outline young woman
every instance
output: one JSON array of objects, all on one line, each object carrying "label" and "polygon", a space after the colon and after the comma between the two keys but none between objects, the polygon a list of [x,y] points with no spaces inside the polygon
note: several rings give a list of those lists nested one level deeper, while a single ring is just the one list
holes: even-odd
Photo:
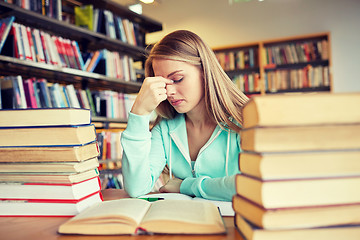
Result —
[{"label": "young woman", "polygon": [[[145,79],[129,115],[127,128],[122,134],[121,140],[124,151],[122,162],[122,170],[126,192],[133,197],[145,194],[151,191],[155,183],[166,165],[169,167],[170,179],[164,186],[160,188],[160,192],[178,192],[189,195],[215,200],[223,200],[230,201],[235,193],[235,175],[239,173],[238,158],[240,151],[240,138],[238,132],[241,128],[242,117],[240,109],[248,99],[242,92],[238,90],[222,69],[213,52],[201,38],[192,32],[181,30],[167,35],[153,47],[145,64]],[[153,128],[149,132],[149,120],[152,110],[156,110],[158,117]]]}]

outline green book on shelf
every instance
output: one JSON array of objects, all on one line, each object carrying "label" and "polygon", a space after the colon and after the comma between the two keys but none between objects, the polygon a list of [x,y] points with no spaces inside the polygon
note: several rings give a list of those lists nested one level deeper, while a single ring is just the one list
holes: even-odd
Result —
[{"label": "green book on shelf", "polygon": [[82,6],[77,6],[74,8],[75,14],[75,24],[78,26],[86,28],[92,31],[93,31],[93,5],[86,5]]}]

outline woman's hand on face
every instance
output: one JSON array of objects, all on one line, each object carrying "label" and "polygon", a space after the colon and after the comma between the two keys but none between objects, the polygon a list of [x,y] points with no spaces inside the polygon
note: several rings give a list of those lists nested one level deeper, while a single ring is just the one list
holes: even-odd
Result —
[{"label": "woman's hand on face", "polygon": [[173,81],[162,77],[147,77],[144,81],[132,108],[131,112],[138,115],[147,115],[151,113],[161,102],[167,99],[167,93],[166,86],[173,83]]},{"label": "woman's hand on face", "polygon": [[159,189],[159,192],[164,193],[180,193],[180,187],[183,180],[182,180],[178,178],[174,178],[172,179],[171,179],[163,186]]}]

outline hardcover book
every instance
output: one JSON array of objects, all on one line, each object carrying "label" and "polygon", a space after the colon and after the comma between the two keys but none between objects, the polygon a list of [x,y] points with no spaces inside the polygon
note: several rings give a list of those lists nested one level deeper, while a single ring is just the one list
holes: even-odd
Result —
[{"label": "hardcover book", "polygon": [[58,126],[81,125],[89,125],[91,122],[91,114],[88,109],[70,108],[47,108],[37,109],[29,108],[27,109],[16,109],[0,110],[0,127],[12,127],[29,126],[33,127],[36,126]]},{"label": "hardcover book", "polygon": [[[14,173],[0,173],[0,182],[7,183],[16,182],[20,182],[45,183],[68,184],[79,183],[98,176],[99,174],[98,170],[96,168],[78,173],[60,172],[52,173],[53,172],[43,173],[20,172]],[[41,164],[43,163],[38,163]]]},{"label": "hardcover book", "polygon": [[360,175],[360,150],[353,150],[343,151],[338,150],[334,151],[313,151],[291,152],[280,153],[278,152],[273,153],[251,152],[244,151],[239,154],[239,166],[241,173],[266,180],[306,178],[325,177],[336,177]]},{"label": "hardcover book", "polygon": [[79,126],[70,126],[44,127],[46,126],[38,127],[18,127],[0,128],[0,147],[20,147],[43,146],[41,147],[50,146],[79,146],[83,145],[88,144],[96,140],[96,135],[94,125],[83,125]]},{"label": "hardcover book", "polygon": [[317,206],[343,204],[354,204],[360,202],[360,191],[358,191],[358,187],[360,184],[360,176],[347,177],[327,178],[292,179],[290,180],[272,180],[266,181],[247,176],[239,173],[236,177],[236,192],[241,196],[267,209],[280,208]]},{"label": "hardcover book", "polygon": [[358,240],[360,235],[360,225],[352,225],[332,227],[316,228],[295,229],[283,230],[266,230],[255,226],[247,221],[239,215],[236,215],[235,219],[235,223],[236,227],[245,238],[247,240],[281,240],[298,239],[317,240],[321,239],[332,240],[344,239],[349,240]]},{"label": "hardcover book", "polygon": [[[350,124],[360,122],[360,111],[354,111],[351,109],[357,109],[360,101],[360,93],[317,93],[315,94],[297,94],[256,96],[250,99],[248,103],[242,108],[244,119],[243,128],[249,128],[259,126],[263,127],[278,126],[318,125],[341,124]],[[335,115],[333,109],[337,109]]]},{"label": "hardcover book", "polygon": [[81,146],[59,146],[55,147],[51,146],[47,147],[36,147],[32,146],[26,147],[0,147],[0,162],[37,162],[35,163],[44,162],[80,162],[92,158],[99,156],[99,150],[98,146],[96,142],[92,142]]},{"label": "hardcover book", "polygon": [[241,130],[242,149],[247,151],[262,152],[312,151],[323,150],[343,150],[360,149],[360,121],[356,124],[349,124],[325,125],[321,126],[314,125],[308,126],[304,125],[298,126],[263,127],[256,127]]},{"label": "hardcover book", "polygon": [[92,205],[103,201],[102,196],[100,191],[78,200],[67,201],[59,200],[54,200],[50,201],[44,200],[35,200],[31,199],[21,200],[12,200],[0,201],[0,216],[32,217],[33,216],[52,216],[73,217]]},{"label": "hardcover book", "polygon": [[324,206],[308,207],[288,208],[266,209],[253,202],[250,201],[238,195],[234,195],[233,200],[233,207],[235,212],[253,224],[260,228],[271,230],[301,229],[306,228],[322,227],[344,225],[352,224],[353,225],[360,225],[360,203],[355,204],[333,205]]},{"label": "hardcover book", "polygon": [[46,200],[50,202],[51,200],[58,201],[68,201],[79,200],[93,193],[97,192],[101,190],[100,180],[98,176],[76,183],[53,183],[49,182],[45,183],[33,182],[0,182],[0,200],[26,200],[30,199],[35,200]]}]

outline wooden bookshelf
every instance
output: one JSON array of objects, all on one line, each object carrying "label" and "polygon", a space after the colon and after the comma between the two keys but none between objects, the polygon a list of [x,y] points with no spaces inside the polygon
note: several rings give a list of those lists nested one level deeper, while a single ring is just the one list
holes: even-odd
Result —
[{"label": "wooden bookshelf", "polygon": [[[59,84],[63,86],[73,85],[76,90],[91,90],[91,94],[97,93],[98,106],[102,104],[101,111],[92,111],[92,122],[99,131],[117,132],[126,129],[127,117],[125,104],[119,102],[125,99],[120,97],[120,92],[127,96],[139,92],[144,74],[142,67],[148,53],[145,44],[145,34],[162,30],[162,24],[148,17],[136,13],[123,6],[108,0],[98,0],[94,1],[84,0],[53,0],[52,4],[62,4],[62,13],[55,16],[49,16],[33,9],[26,9],[21,5],[0,1],[0,20],[14,15],[16,23],[30,28],[30,35],[36,44],[36,36],[32,31],[37,30],[53,36],[76,42],[82,53],[99,51],[103,49],[119,53],[120,57],[127,56],[135,62],[134,71],[135,78],[113,77],[97,72],[90,72],[61,64],[53,64],[46,61],[39,61],[38,56],[32,60],[19,58],[15,53],[17,43],[14,36],[5,42],[7,49],[0,52],[0,84],[2,77],[16,76],[20,75],[23,81],[30,79],[46,79],[49,88],[55,84]],[[74,17],[74,8],[78,6],[92,4],[94,8],[111,11],[114,15],[137,24],[136,33],[141,41],[134,43],[127,41],[120,40],[117,34],[117,38],[112,38],[105,34],[77,26],[71,22],[66,22],[60,19],[60,15]],[[113,158],[105,157],[101,158],[101,165],[117,165],[113,173],[110,169],[106,169],[105,175],[118,174],[120,164],[119,153]],[[98,95],[106,91],[111,92],[109,97],[118,99],[110,104],[115,107],[109,116],[109,111],[104,104],[104,100],[108,105],[108,96]],[[85,103],[78,95],[79,102]],[[87,98],[95,97],[88,94]],[[24,1],[17,3],[24,5]],[[106,22],[103,17],[103,25]],[[60,48],[56,45],[58,52]],[[87,105],[82,103],[81,107]]]},{"label": "wooden bookshelf", "polygon": [[[329,32],[320,33],[266,40],[252,43],[214,48],[216,54],[220,63],[229,76],[239,87],[244,92],[249,95],[256,94],[282,93],[291,92],[313,92],[332,91],[330,36]],[[250,49],[254,54],[249,54]]]},{"label": "wooden bookshelf", "polygon": [[[105,49],[118,52],[119,54],[129,56],[135,61],[143,63],[148,52],[146,46],[134,45],[124,42],[119,39],[114,39],[109,37],[104,34],[92,31],[42,14],[37,12],[26,9],[17,5],[2,1],[0,1],[0,18],[5,18],[11,16],[15,16],[15,22],[31,28],[43,31],[52,35],[68,39],[77,42],[81,51],[87,52]],[[135,93],[140,89],[142,82],[138,81],[111,77],[94,72],[88,72],[83,70],[44,63],[37,61],[26,60],[17,58],[12,52],[5,52],[4,48],[0,55],[0,76],[10,76],[21,75],[23,79],[32,78],[43,78],[51,83],[72,84],[78,89],[111,90],[124,93]],[[162,30],[162,24],[148,17],[136,13],[125,7],[111,1],[106,0],[88,1],[57,0],[52,3],[62,2],[63,10],[70,14],[74,12],[71,6],[86,4],[93,4],[94,8],[98,8],[111,11],[118,16],[138,24],[139,26],[139,32],[145,40],[145,34],[151,32]],[[138,80],[144,75],[144,71],[137,69],[142,64],[136,64],[137,68],[134,71]],[[119,120],[115,118],[115,122],[119,122],[123,123],[125,119]],[[9,43],[13,45],[16,43]]]}]

